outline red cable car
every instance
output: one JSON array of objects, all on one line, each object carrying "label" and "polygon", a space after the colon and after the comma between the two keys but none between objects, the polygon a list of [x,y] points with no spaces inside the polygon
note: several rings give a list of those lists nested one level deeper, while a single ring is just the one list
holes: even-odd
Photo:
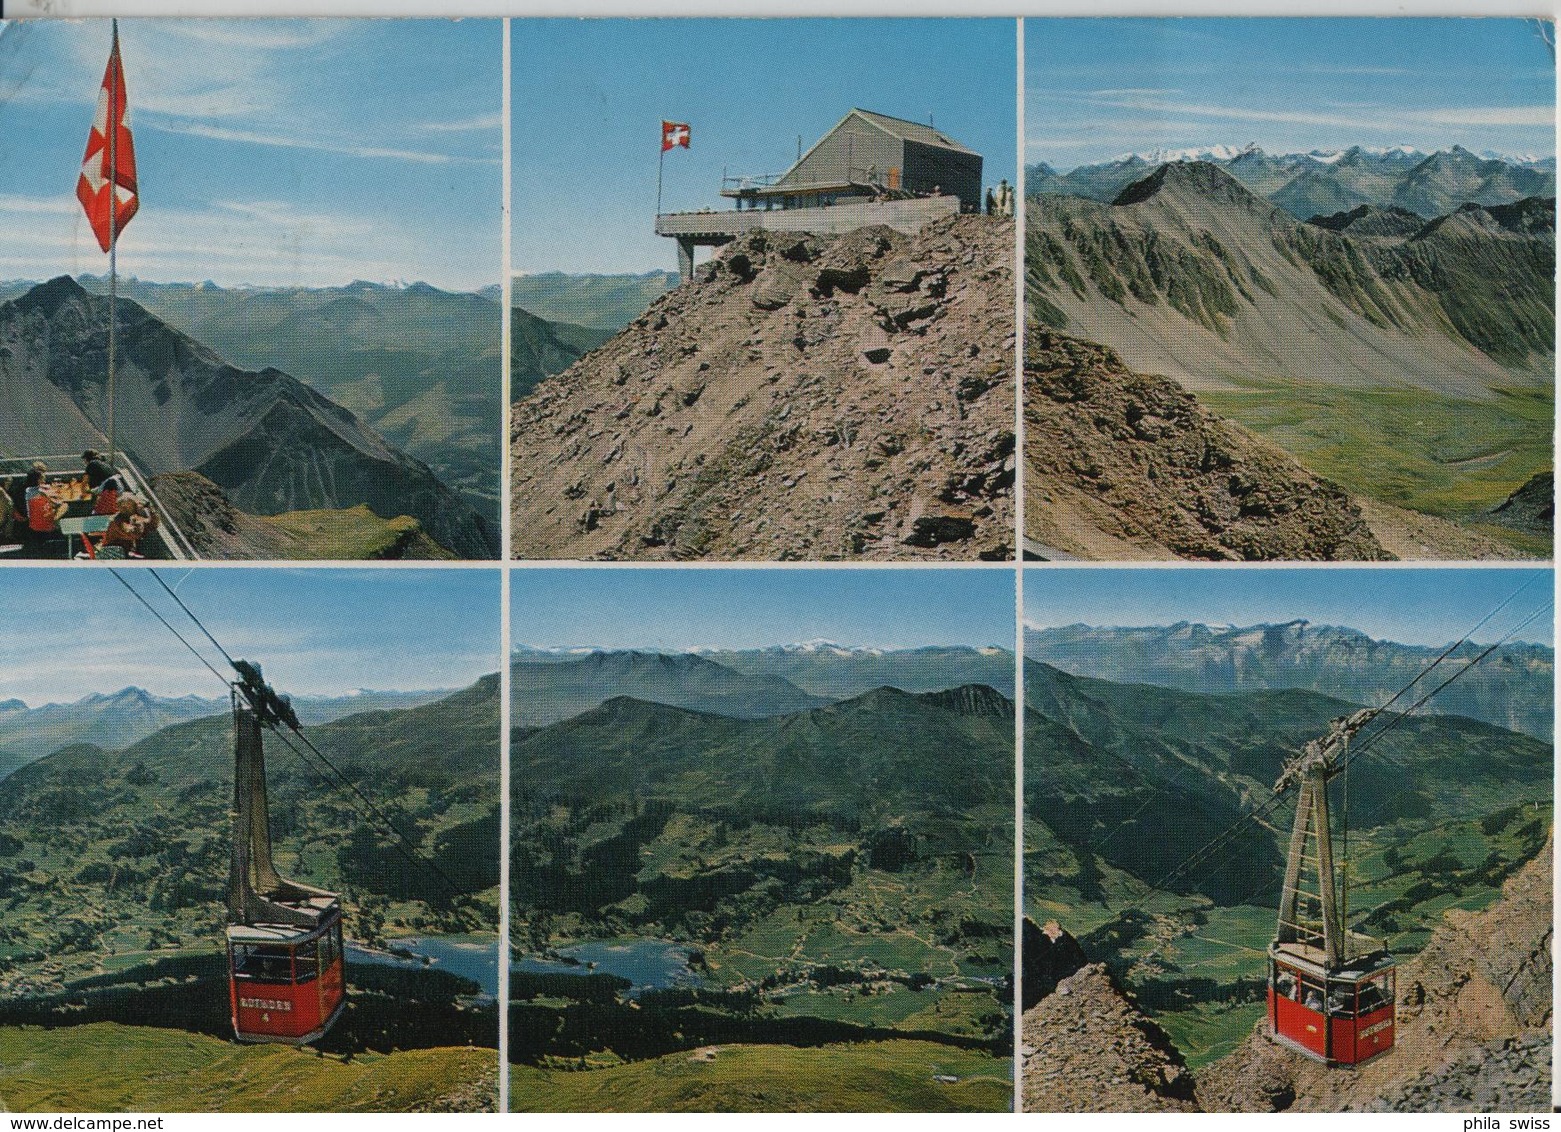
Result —
[{"label": "red cable car", "polygon": [[345,1010],[345,984],[341,909],[339,895],[280,877],[272,864],[262,727],[282,723],[297,731],[299,724],[290,704],[263,682],[259,667],[240,660],[234,664],[240,676],[232,691],[235,745],[235,785],[227,941],[231,1018],[235,1036],[242,1041],[302,1045],[322,1038]]},{"label": "red cable car", "polygon": [[1383,943],[1347,930],[1340,890],[1345,886],[1336,880],[1327,783],[1346,769],[1348,742],[1377,712],[1368,709],[1334,721],[1328,736],[1307,743],[1301,755],[1287,765],[1275,788],[1276,792],[1297,784],[1300,790],[1290,842],[1275,939],[1269,949],[1268,1016],[1272,1036],[1283,1045],[1330,1065],[1353,1066],[1391,1050],[1395,1042],[1395,964]]}]

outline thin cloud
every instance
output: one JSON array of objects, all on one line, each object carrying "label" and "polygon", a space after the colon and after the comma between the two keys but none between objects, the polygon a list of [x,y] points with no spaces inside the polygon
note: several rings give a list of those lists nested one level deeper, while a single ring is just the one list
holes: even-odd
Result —
[{"label": "thin cloud", "polygon": [[1180,88],[1129,88],[1110,88],[1093,90],[1088,93],[1094,96],[1103,97],[1141,96],[1168,95],[1181,93]]},{"label": "thin cloud", "polygon": [[485,131],[499,129],[502,124],[502,112],[497,111],[457,121],[432,121],[413,124],[410,128],[418,131],[444,133]]},{"label": "thin cloud", "polygon": [[74,215],[81,206],[73,199],[61,196],[41,197],[29,197],[11,194],[0,194],[0,213],[12,213],[62,215]]},{"label": "thin cloud", "polygon": [[229,21],[200,19],[192,21],[170,21],[162,25],[163,31],[175,37],[205,44],[239,47],[251,50],[290,50],[319,45],[336,37],[340,31],[340,21],[314,20],[295,22],[260,20]]},{"label": "thin cloud", "polygon": [[1077,99],[1087,104],[1152,113],[1238,121],[1328,126],[1357,129],[1365,122],[1437,125],[1494,126],[1547,126],[1555,122],[1555,108],[1548,105],[1497,107],[1431,108],[1410,109],[1394,106],[1359,106],[1347,113],[1302,109],[1264,109],[1255,107],[1192,103],[1144,97],[1100,97],[1080,94]]},{"label": "thin cloud", "polygon": [[429,151],[360,145],[293,135],[275,134],[213,126],[195,122],[183,121],[176,123],[147,123],[148,127],[161,131],[222,141],[331,153],[359,158],[404,161],[428,164],[498,164],[497,158],[468,156]]},{"label": "thin cloud", "polygon": [[1429,110],[1417,112],[1412,118],[1433,125],[1489,126],[1530,126],[1549,127],[1554,125],[1556,118],[1555,107],[1546,105],[1502,107],[1479,107],[1456,109]]}]

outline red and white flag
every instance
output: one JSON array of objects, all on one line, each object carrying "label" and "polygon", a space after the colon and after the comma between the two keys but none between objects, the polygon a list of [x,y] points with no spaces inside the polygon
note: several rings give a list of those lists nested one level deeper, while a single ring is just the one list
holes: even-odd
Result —
[{"label": "red and white flag", "polygon": [[127,110],[126,91],[116,26],[111,52],[106,69],[77,187],[77,193],[102,250],[108,252],[118,235],[138,211],[138,193],[132,134],[125,121]]},{"label": "red and white flag", "polygon": [[690,148],[690,126],[686,123],[671,122],[662,120],[662,134],[661,149],[663,153],[675,147]]}]

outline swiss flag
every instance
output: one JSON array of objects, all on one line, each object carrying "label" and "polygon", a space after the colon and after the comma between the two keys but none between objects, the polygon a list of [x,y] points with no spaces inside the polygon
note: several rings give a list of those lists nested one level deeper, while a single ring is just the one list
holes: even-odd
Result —
[{"label": "swiss flag", "polygon": [[102,250],[108,252],[118,235],[138,211],[138,193],[132,134],[125,122],[127,107],[125,84],[116,26],[111,51],[99,95],[94,123],[89,136],[77,189],[77,194]]},{"label": "swiss flag", "polygon": [[662,133],[661,150],[665,152],[675,147],[690,148],[690,126],[686,123],[671,122],[662,120]]}]

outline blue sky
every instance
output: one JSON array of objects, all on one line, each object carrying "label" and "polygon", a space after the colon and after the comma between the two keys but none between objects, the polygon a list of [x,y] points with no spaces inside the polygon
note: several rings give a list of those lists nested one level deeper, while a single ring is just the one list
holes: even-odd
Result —
[{"label": "blue sky", "polygon": [[798,134],[808,148],[854,106],[924,123],[931,112],[938,127],[983,156],[985,180],[1014,179],[1016,166],[1016,31],[1012,20],[779,19],[775,20],[552,20],[513,21],[513,266],[517,273],[676,270],[675,245],[653,234],[661,119],[690,123],[692,148],[666,154],[663,208],[731,207],[718,194],[723,166],[733,175],[784,171],[796,158]]},{"label": "blue sky", "polygon": [[1406,144],[1428,152],[1460,144],[1467,148],[1544,156],[1554,155],[1554,57],[1532,21],[1509,19],[1357,18],[1031,19],[1025,25],[1026,161],[1045,161],[1060,170],[1147,150],[1256,142],[1269,152]]},{"label": "blue sky", "polygon": [[[1243,625],[1301,620],[1354,628],[1376,638],[1411,644],[1440,646],[1458,640],[1500,603],[1522,587],[1522,592],[1472,638],[1491,643],[1552,599],[1553,575],[1549,570],[1492,568],[1278,569],[1029,569],[1025,571],[1025,622],[1032,627],[1053,627],[1077,623],[1126,627],[1169,625],[1180,621]],[[1547,612],[1520,633],[1516,639],[1554,645],[1553,619]]]},{"label": "blue sky", "polygon": [[[500,576],[497,570],[451,569],[308,570],[208,568],[158,571],[233,657],[261,662],[268,680],[284,693],[337,695],[359,688],[406,690],[463,687],[500,666]],[[222,695],[218,681],[105,570],[15,569],[0,572],[5,601],[0,617],[0,699],[20,698],[35,706],[136,685],[160,695]],[[146,570],[126,569],[120,573],[221,669],[222,660]]]},{"label": "blue sky", "polygon": [[1000,570],[703,569],[592,569],[523,569],[512,572],[512,641],[516,646],[638,648],[672,651],[703,648],[747,648],[825,639],[848,645],[910,647],[929,645],[1014,646],[1015,598],[1013,572]]},{"label": "blue sky", "polygon": [[[473,289],[499,281],[502,271],[502,25],[499,21],[377,20],[282,21],[124,20],[120,34],[141,188],[141,211],[119,239],[121,272],[159,281],[213,281],[226,285],[330,285],[361,278],[377,282],[422,280],[449,289]],[[0,24],[0,278],[39,278],[108,270],[73,193],[110,46],[109,21],[38,20]]]}]

